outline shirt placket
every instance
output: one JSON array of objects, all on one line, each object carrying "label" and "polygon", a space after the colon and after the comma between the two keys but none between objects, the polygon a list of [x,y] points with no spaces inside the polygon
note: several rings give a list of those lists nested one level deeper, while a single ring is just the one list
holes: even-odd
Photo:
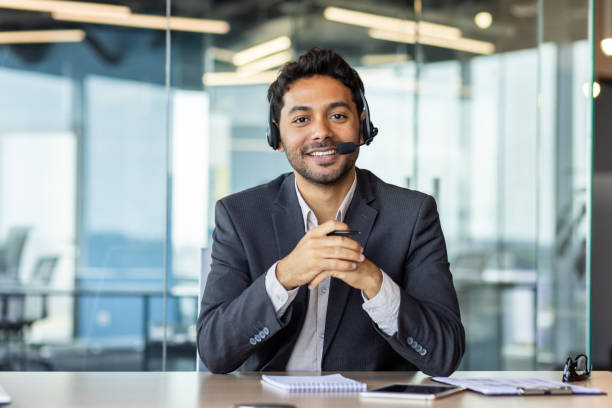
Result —
[{"label": "shirt placket", "polygon": [[[311,355],[311,367],[316,367],[320,370],[320,359],[322,347],[322,339],[324,335],[324,328],[321,330],[321,323],[322,317],[326,311],[325,309],[321,310],[322,302],[320,287],[310,292],[310,302],[314,302],[314,305],[310,305],[314,314],[314,322],[315,326],[313,342],[310,344],[315,347],[310,349]],[[318,226],[318,221],[312,211],[309,211],[307,215],[306,224],[306,232]]]},{"label": "shirt placket", "polygon": [[321,283],[318,288],[317,323],[317,358],[321,365],[322,363],[322,356],[324,343],[325,323],[325,318],[327,309],[329,285],[330,283],[330,278],[328,278]]}]

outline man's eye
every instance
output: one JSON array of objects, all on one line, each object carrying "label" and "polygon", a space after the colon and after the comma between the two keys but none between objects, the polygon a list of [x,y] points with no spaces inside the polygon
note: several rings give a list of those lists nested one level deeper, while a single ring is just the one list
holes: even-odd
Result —
[{"label": "man's eye", "polygon": [[301,124],[306,122],[307,120],[307,118],[305,117],[299,117],[293,120],[294,123],[298,123]]},{"label": "man's eye", "polygon": [[336,113],[331,116],[331,118],[337,120],[346,118],[346,115],[340,113]]}]

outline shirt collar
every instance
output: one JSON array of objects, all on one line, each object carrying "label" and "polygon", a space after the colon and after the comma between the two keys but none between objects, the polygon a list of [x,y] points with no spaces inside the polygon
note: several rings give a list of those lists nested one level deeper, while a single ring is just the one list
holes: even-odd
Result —
[{"label": "shirt collar", "polygon": [[[305,231],[307,231],[319,225],[314,213],[302,197],[297,185],[297,179],[296,177],[294,184],[304,223]],[[343,222],[347,211],[356,189],[356,185],[357,177],[355,172],[355,177],[351,186],[343,200],[336,214],[336,220]]]}]

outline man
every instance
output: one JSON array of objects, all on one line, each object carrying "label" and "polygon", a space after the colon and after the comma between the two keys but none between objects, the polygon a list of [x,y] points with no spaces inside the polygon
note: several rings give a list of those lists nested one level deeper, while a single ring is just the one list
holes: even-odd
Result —
[{"label": "man", "polygon": [[[216,206],[211,266],[198,320],[198,347],[204,363],[213,372],[229,372],[235,370],[298,370],[321,371],[356,370],[421,370],[430,375],[448,375],[456,369],[463,354],[465,340],[442,232],[434,200],[430,196],[384,183],[370,172],[354,167],[360,149],[340,155],[339,146],[370,142],[376,132],[369,120],[361,81],[357,73],[335,51],[315,48],[283,67],[278,79],[269,87],[270,115],[269,143],[285,153],[294,170],[266,184],[220,199]],[[329,235],[334,231],[359,230],[354,237]]]}]

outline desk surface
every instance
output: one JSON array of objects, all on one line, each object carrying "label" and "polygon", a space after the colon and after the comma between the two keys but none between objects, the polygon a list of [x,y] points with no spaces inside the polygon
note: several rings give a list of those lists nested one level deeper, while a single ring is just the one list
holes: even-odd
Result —
[{"label": "desk surface", "polygon": [[[423,402],[377,402],[360,400],[357,394],[290,394],[261,388],[259,373],[249,373],[226,375],[190,372],[124,372],[118,373],[88,372],[1,372],[0,384],[11,396],[14,402],[8,408],[35,407],[144,407],[148,408],[165,407],[230,407],[237,402],[281,402],[293,404],[297,407],[380,407],[408,405],[447,407],[545,407],[608,408],[612,406],[612,396],[492,397],[487,397],[468,391],[429,403]],[[344,372],[345,376],[366,382],[369,388],[396,382],[429,383],[429,378],[421,373],[405,372]],[[561,372],[542,372],[456,372],[455,377],[474,377],[535,376],[559,381]],[[612,372],[593,372],[591,380],[574,384],[600,388],[612,395]]]}]

